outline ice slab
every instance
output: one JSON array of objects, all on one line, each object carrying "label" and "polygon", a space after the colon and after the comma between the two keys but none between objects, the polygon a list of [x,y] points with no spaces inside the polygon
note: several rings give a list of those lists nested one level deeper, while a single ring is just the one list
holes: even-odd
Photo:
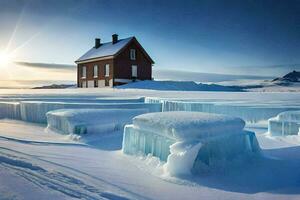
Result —
[{"label": "ice slab", "polygon": [[133,124],[136,128],[152,132],[157,133],[163,136],[170,137],[176,140],[183,140],[199,138],[204,138],[221,135],[228,134],[238,133],[244,129],[245,123],[242,119],[235,117],[228,116],[219,114],[214,114],[198,112],[192,112],[176,111],[174,112],[152,113],[143,114],[138,116],[133,119]]},{"label": "ice slab", "polygon": [[136,98],[109,98],[89,97],[68,97],[70,96],[62,97],[46,97],[48,96],[42,97],[44,96],[38,97],[33,97],[35,96],[31,97],[0,97],[0,101],[3,102],[12,102],[31,101],[35,101],[54,102],[59,102],[78,103],[139,103],[137,102],[143,103],[144,101],[144,97]]},{"label": "ice slab", "polygon": [[150,154],[159,158],[163,161],[166,161],[165,168],[170,175],[177,175],[193,173],[201,173],[203,170],[221,162],[226,163],[240,156],[256,155],[260,150],[259,146],[254,133],[243,130],[245,122],[238,118],[221,115],[196,112],[165,112],[161,113],[151,113],[138,116],[133,119],[133,124],[126,125],[124,129],[123,141],[123,145],[122,149],[125,154],[136,155],[142,154],[146,155]]},{"label": "ice slab", "polygon": [[281,113],[276,117],[272,118],[268,120],[268,133],[274,136],[295,135],[296,135],[300,134],[300,112],[299,110],[297,111],[289,111]]},{"label": "ice slab", "polygon": [[170,154],[164,167],[167,173],[173,176],[195,174],[200,174],[207,171],[216,169],[225,168],[231,165],[235,161],[239,162],[242,160],[247,161],[247,159],[253,156],[259,155],[260,149],[256,138],[253,132],[246,131],[242,131],[237,135],[225,135],[217,137],[207,138],[198,142],[196,141],[192,141],[176,142],[170,146]]},{"label": "ice slab", "polygon": [[161,110],[161,104],[145,103],[80,103],[58,102],[50,102],[30,101],[26,101],[24,102],[20,102],[21,118],[22,120],[31,122],[40,123],[46,123],[47,121],[46,117],[46,113],[53,110],[64,109],[146,109],[150,112],[160,112]]},{"label": "ice slab", "polygon": [[0,118],[18,119],[22,118],[20,116],[20,104],[17,102],[0,102]]},{"label": "ice slab", "polygon": [[122,130],[125,124],[131,122],[133,117],[148,112],[148,109],[62,109],[48,112],[46,115],[47,116],[48,128],[58,131],[65,134],[97,134],[110,133],[118,130]]},{"label": "ice slab", "polygon": [[275,116],[282,112],[286,111],[290,111],[300,109],[296,105],[295,107],[291,106],[277,105],[267,105],[257,102],[250,102],[252,103],[232,101],[220,102],[211,100],[210,102],[205,102],[202,100],[182,100],[162,99],[158,98],[146,97],[145,100],[146,103],[162,103],[162,112],[173,111],[185,111],[202,112],[222,114],[233,116],[241,118],[248,123],[256,123],[262,121],[266,121],[270,118]]}]

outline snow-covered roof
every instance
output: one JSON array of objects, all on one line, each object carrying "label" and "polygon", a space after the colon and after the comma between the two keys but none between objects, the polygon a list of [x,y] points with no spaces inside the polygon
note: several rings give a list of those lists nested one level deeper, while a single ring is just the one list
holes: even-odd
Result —
[{"label": "snow-covered roof", "polygon": [[74,62],[78,62],[91,59],[104,57],[108,56],[112,56],[116,54],[131,41],[134,37],[131,37],[127,38],[118,40],[118,42],[114,44],[111,43],[113,42],[102,43],[100,47],[98,48],[92,47],[94,48],[92,48],[78,59]]}]

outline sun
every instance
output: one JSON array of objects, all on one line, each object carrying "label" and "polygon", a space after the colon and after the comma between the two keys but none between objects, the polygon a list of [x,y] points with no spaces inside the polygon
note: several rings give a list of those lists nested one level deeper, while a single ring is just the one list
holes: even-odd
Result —
[{"label": "sun", "polygon": [[0,65],[4,65],[10,63],[12,60],[12,55],[8,53],[2,52],[0,52]]}]

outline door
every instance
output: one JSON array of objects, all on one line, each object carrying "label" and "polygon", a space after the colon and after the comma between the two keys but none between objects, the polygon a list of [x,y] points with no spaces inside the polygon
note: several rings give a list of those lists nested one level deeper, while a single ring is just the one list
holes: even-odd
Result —
[{"label": "door", "polygon": [[109,78],[105,78],[105,86],[109,86]]},{"label": "door", "polygon": [[132,65],[132,78],[137,78],[137,65]]}]

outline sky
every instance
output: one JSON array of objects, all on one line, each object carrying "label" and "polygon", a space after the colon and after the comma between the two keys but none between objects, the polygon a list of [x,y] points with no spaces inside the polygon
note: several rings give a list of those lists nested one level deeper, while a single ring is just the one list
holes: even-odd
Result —
[{"label": "sky", "polygon": [[[99,36],[103,42],[111,41],[111,35],[116,32],[120,38],[135,36],[155,61],[154,70],[176,70],[208,73],[231,74],[236,75],[240,74],[270,76],[280,76],[292,70],[300,70],[300,0],[242,0],[238,1],[226,0],[187,0],[183,1],[153,0],[60,0],[0,0],[0,59],[9,55],[11,61],[0,68],[6,73],[0,73],[0,80],[8,79],[13,80],[33,80],[48,79],[59,80],[63,79],[73,80],[77,77],[74,68],[74,61],[94,45],[94,39]],[[42,63],[40,67],[30,66],[30,63]]]}]

